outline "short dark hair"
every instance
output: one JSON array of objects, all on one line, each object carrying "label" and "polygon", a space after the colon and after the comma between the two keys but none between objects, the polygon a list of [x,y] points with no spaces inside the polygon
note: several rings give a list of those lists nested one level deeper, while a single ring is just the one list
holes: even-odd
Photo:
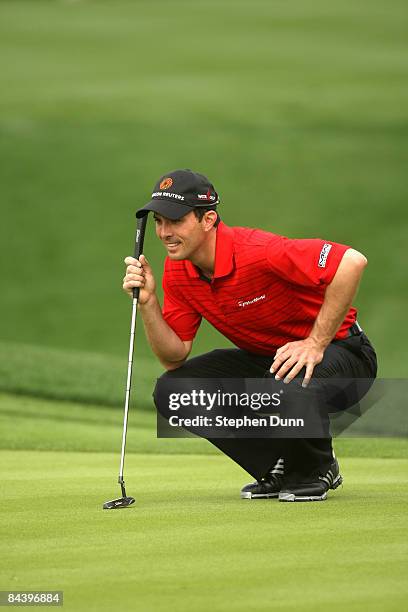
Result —
[{"label": "short dark hair", "polygon": [[196,207],[192,209],[199,222],[203,219],[205,213],[209,211],[213,211],[217,212],[217,218],[214,224],[214,227],[217,227],[221,220],[221,219],[216,209],[216,207]]}]

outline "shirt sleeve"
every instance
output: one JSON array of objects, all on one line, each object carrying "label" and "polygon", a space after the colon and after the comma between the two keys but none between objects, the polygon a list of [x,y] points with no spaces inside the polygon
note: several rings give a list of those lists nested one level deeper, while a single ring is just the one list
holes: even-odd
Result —
[{"label": "shirt sleeve", "polygon": [[164,296],[162,314],[165,321],[175,332],[181,340],[193,340],[200,325],[202,316],[187,303],[180,294],[179,296],[164,276],[162,286],[163,286]]},{"label": "shirt sleeve", "polygon": [[306,287],[327,286],[333,279],[342,258],[349,246],[320,239],[291,239],[281,236],[277,236],[266,246],[266,256],[269,269],[289,282]]}]

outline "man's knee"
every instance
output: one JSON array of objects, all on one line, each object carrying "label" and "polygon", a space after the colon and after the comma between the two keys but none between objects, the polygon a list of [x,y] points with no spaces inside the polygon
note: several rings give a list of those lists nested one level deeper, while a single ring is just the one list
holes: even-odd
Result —
[{"label": "man's knee", "polygon": [[189,374],[189,370],[182,366],[176,369],[164,372],[157,380],[153,393],[153,398],[157,409],[167,420],[171,414],[174,414],[175,407],[178,399],[182,394],[190,394],[193,386],[194,386],[193,379]]},{"label": "man's knee", "polygon": [[171,392],[171,388],[174,376],[172,376],[172,371],[166,371],[157,379],[155,387],[153,393],[153,398],[157,409],[164,417],[168,419],[170,415],[169,406],[169,396]]}]

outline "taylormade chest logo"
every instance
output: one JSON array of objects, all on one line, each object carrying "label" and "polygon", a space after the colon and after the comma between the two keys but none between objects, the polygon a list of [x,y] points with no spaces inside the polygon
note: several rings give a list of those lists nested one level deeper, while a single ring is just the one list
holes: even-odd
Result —
[{"label": "taylormade chest logo", "polygon": [[325,243],[322,248],[319,257],[318,267],[324,268],[326,265],[327,258],[332,246],[331,244]]},{"label": "taylormade chest logo", "polygon": [[252,304],[265,299],[266,297],[266,295],[264,294],[260,296],[259,296],[247,301],[240,301],[238,302],[238,306],[243,308],[248,306]]}]

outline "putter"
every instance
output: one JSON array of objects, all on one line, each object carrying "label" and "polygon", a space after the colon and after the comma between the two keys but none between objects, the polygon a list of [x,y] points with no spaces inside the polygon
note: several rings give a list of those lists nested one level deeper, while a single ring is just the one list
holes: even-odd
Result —
[{"label": "putter", "polygon": [[[121,488],[122,497],[104,503],[103,509],[114,509],[127,507],[135,503],[135,498],[126,495],[125,484],[123,475],[124,471],[124,466],[127,429],[131,384],[135,334],[137,313],[137,307],[140,289],[139,287],[134,287],[133,292],[131,326],[127,377],[125,399],[124,417],[123,428],[120,466],[119,473],[118,482]],[[137,227],[135,241],[134,257],[138,259],[142,253],[145,232],[148,214],[137,220]]]}]

